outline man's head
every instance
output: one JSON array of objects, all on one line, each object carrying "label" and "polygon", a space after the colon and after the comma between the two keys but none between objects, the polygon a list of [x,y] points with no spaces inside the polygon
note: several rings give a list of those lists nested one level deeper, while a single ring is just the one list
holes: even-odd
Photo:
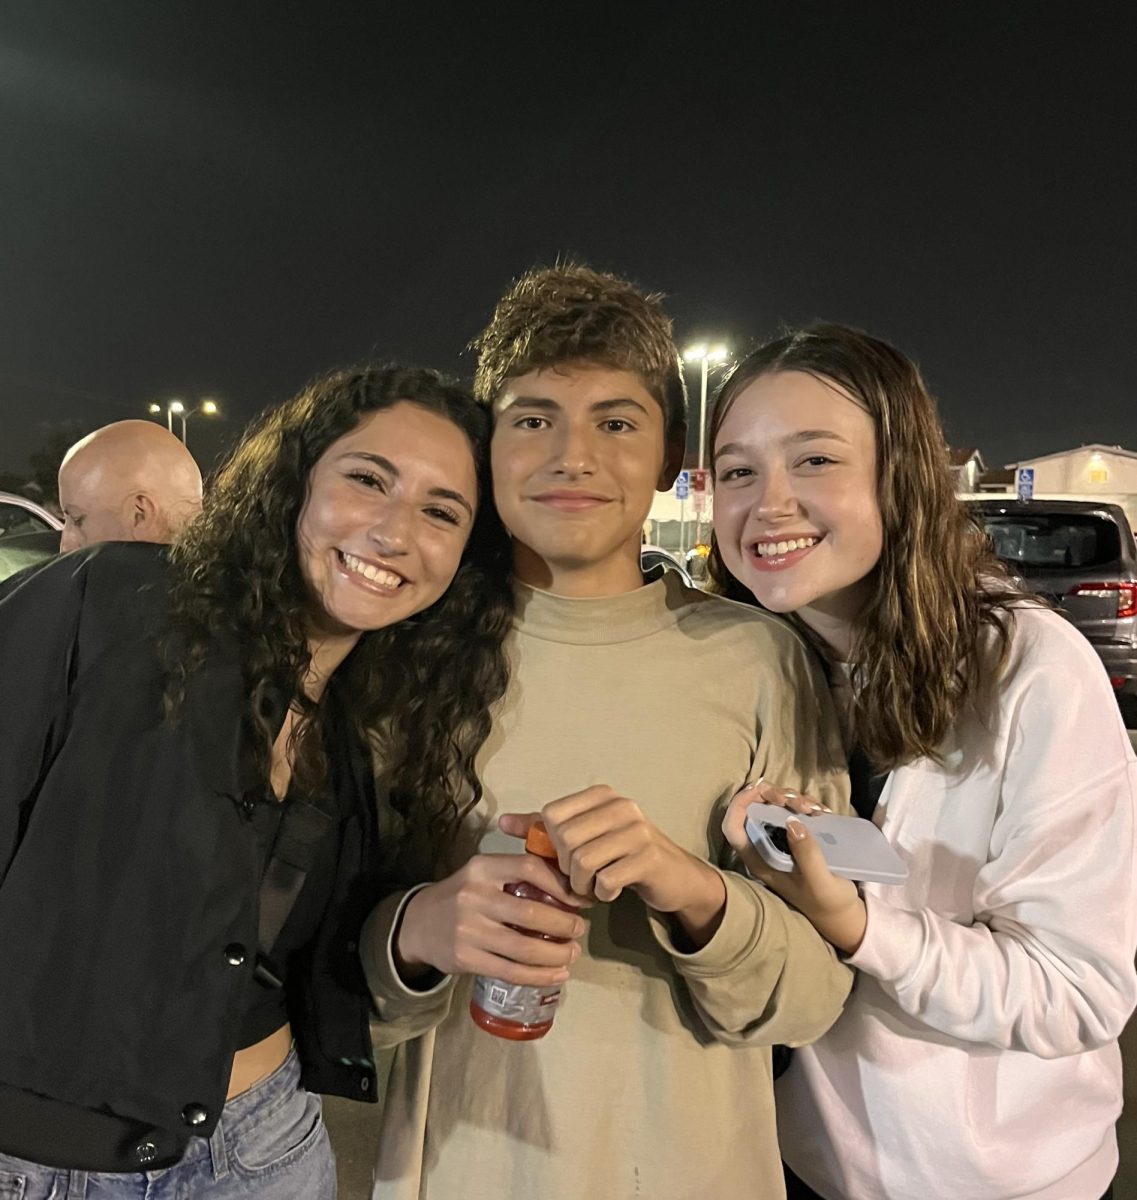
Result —
[{"label": "man's head", "polygon": [[658,296],[643,294],[618,277],[571,265],[534,270],[522,277],[500,301],[489,325],[474,343],[479,355],[474,391],[493,408],[495,423],[492,447],[495,503],[515,542],[515,569],[523,581],[568,594],[609,594],[638,586],[640,536],[655,490],[669,488],[681,464],[686,435],[686,396],[679,357]]},{"label": "man's head", "polygon": [[201,510],[202,480],[196,462],[179,440],[156,423],[130,419],[103,427],[73,445],[63,459],[58,476],[59,502],[66,518],[60,548],[64,552],[101,541],[130,540],[161,543],[173,540],[181,527]]}]

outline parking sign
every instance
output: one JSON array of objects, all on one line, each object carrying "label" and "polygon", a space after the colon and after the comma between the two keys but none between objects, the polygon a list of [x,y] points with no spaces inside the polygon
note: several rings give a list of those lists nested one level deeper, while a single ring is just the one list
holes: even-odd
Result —
[{"label": "parking sign", "polygon": [[686,470],[682,470],[677,477],[675,485],[676,499],[684,500],[688,498],[690,491],[690,472]]},{"label": "parking sign", "polygon": [[1035,468],[1016,468],[1016,490],[1019,499],[1023,501],[1029,500],[1033,497]]}]

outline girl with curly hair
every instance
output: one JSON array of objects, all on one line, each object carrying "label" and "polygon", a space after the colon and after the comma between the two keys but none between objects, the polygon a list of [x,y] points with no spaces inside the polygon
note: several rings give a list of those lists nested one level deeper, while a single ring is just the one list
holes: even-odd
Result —
[{"label": "girl with curly hair", "polygon": [[[751,873],[800,910],[860,974],[843,1014],[817,1044],[797,1050],[778,1086],[778,1126],[791,1197],[857,1200],[942,1196],[1052,1200],[1106,1196],[1118,1161],[1114,1125],[1123,1101],[1118,1037],[1137,999],[1134,822],[1137,766],[1098,656],[1069,623],[1015,588],[954,495],[936,408],[915,365],[892,346],[850,328],[819,323],[777,339],[747,357],[719,390],[711,426],[715,480],[713,576],[725,594],[789,616],[822,655],[845,720],[855,808],[878,824],[909,866],[905,884],[858,886],[830,874],[808,825],[814,802],[766,781],[738,794],[723,829]],[[789,822],[793,872],[770,870],[745,837],[745,808],[756,799],[789,806],[803,815]]]},{"label": "girl with curly hair", "polygon": [[255,422],[212,484],[202,517],[170,548],[109,542],[64,556],[29,574],[0,601],[0,657],[7,682],[0,705],[4,742],[0,788],[0,1195],[126,1197],[335,1196],[334,1166],[316,1091],[377,1100],[368,1026],[371,1006],[358,955],[359,929],[383,891],[371,753],[379,753],[405,837],[443,838],[481,793],[472,765],[508,676],[502,646],[512,612],[506,541],[487,497],[488,412],[427,369],[372,367],[334,372]]}]

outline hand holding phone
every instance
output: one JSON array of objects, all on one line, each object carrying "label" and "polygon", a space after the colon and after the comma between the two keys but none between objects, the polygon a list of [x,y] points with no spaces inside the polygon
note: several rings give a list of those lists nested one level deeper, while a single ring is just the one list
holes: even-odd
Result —
[{"label": "hand holding phone", "polygon": [[860,817],[826,814],[803,816],[781,806],[756,803],[747,807],[745,827],[747,836],[764,862],[777,871],[792,872],[795,864],[790,853],[785,826],[787,820],[793,818],[805,823],[819,846],[828,868],[834,875],[854,881],[896,884],[904,882],[908,875],[907,866],[876,825]]}]

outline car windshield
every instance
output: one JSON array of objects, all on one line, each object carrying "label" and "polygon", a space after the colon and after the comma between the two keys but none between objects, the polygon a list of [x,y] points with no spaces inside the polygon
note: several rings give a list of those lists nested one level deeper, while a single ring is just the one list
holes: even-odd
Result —
[{"label": "car windshield", "polygon": [[1120,555],[1120,538],[1117,526],[1107,519],[1090,514],[1053,513],[1024,515],[1009,514],[982,514],[981,518],[999,558],[1025,571],[1044,571],[1098,567],[1117,561]]}]

